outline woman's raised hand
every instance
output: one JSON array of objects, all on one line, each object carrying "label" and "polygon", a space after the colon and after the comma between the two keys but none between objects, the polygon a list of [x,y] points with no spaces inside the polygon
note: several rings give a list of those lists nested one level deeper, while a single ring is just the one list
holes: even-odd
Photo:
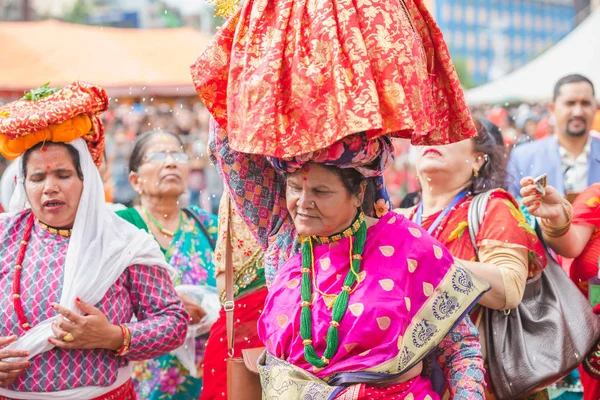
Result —
[{"label": "woman's raised hand", "polygon": [[545,196],[538,192],[532,178],[530,177],[526,177],[520,180],[521,188],[520,193],[522,197],[522,203],[528,210],[530,214],[536,217],[547,219],[550,223],[558,225],[565,215],[562,197],[555,188],[549,185],[545,187]]},{"label": "woman's raised hand", "polygon": [[[19,350],[14,350],[0,349],[0,387],[7,387],[13,384],[17,378],[25,372],[26,368],[32,365],[27,361],[17,361],[19,362],[6,361],[6,359],[17,357],[25,357],[29,355],[29,351]],[[17,336],[12,336],[4,337],[0,336],[0,348],[5,346],[17,340]]]},{"label": "woman's raised hand", "polygon": [[53,309],[61,314],[52,325],[52,330],[56,337],[49,339],[49,342],[58,347],[68,349],[106,349],[117,350],[123,345],[123,335],[120,327],[111,323],[99,309],[82,301],[77,298],[76,305],[85,315],[80,315],[56,303],[52,303]]}]

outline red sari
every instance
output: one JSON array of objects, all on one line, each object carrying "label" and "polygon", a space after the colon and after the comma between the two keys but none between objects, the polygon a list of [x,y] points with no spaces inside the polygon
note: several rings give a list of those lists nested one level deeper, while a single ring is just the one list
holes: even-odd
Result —
[{"label": "red sari", "polygon": [[[528,278],[538,276],[546,265],[545,249],[533,230],[528,224],[513,196],[503,190],[499,189],[492,193],[487,205],[485,214],[476,239],[477,246],[488,245],[512,248],[516,247],[525,248],[529,251],[529,267]],[[470,238],[468,226],[468,208],[474,198],[469,195],[459,202],[440,223],[437,229],[431,235],[440,241],[451,253],[456,258],[468,261],[476,261],[477,257]],[[423,218],[422,225],[423,229],[429,229],[441,212]],[[495,399],[489,377],[486,370],[486,399]],[[470,314],[473,323],[477,323],[483,308],[477,305]]]}]

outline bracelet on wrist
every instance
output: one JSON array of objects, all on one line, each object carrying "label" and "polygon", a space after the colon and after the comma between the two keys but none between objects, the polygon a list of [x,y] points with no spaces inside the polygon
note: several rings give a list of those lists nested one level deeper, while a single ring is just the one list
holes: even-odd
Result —
[{"label": "bracelet on wrist", "polygon": [[573,210],[571,203],[564,199],[562,201],[563,209],[567,217],[567,221],[564,225],[556,226],[551,224],[545,219],[541,219],[541,228],[544,234],[550,237],[559,237],[564,235],[570,230],[572,220]]},{"label": "bracelet on wrist", "polygon": [[121,347],[117,350],[117,356],[122,356],[126,355],[129,351],[129,348],[131,340],[131,334],[128,327],[127,326],[123,324],[119,324],[119,326],[123,335],[123,343]]}]

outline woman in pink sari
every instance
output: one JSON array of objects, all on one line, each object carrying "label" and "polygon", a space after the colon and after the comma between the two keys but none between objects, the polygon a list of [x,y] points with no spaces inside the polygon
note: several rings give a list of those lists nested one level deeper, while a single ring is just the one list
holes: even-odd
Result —
[{"label": "woman in pink sari", "polygon": [[387,210],[383,187],[373,185],[391,159],[391,144],[387,138],[368,140],[362,135],[352,136],[323,151],[285,161],[235,152],[229,148],[224,132],[217,128],[211,139],[212,156],[230,190],[233,200],[265,250],[265,272],[270,289],[257,330],[267,349],[259,361],[264,399],[437,399],[446,385],[454,399],[483,399],[483,364],[477,331],[466,314],[488,288],[455,262],[447,250],[420,228],[400,215]]}]

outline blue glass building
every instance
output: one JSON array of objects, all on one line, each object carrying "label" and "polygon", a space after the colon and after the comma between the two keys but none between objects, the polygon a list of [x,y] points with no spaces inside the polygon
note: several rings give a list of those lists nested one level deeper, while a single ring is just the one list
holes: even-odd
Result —
[{"label": "blue glass building", "polygon": [[503,74],[514,70],[526,63],[560,40],[575,27],[575,6],[573,0],[433,0],[429,5],[443,33],[453,59],[458,62],[465,63],[474,83],[478,85]]}]

